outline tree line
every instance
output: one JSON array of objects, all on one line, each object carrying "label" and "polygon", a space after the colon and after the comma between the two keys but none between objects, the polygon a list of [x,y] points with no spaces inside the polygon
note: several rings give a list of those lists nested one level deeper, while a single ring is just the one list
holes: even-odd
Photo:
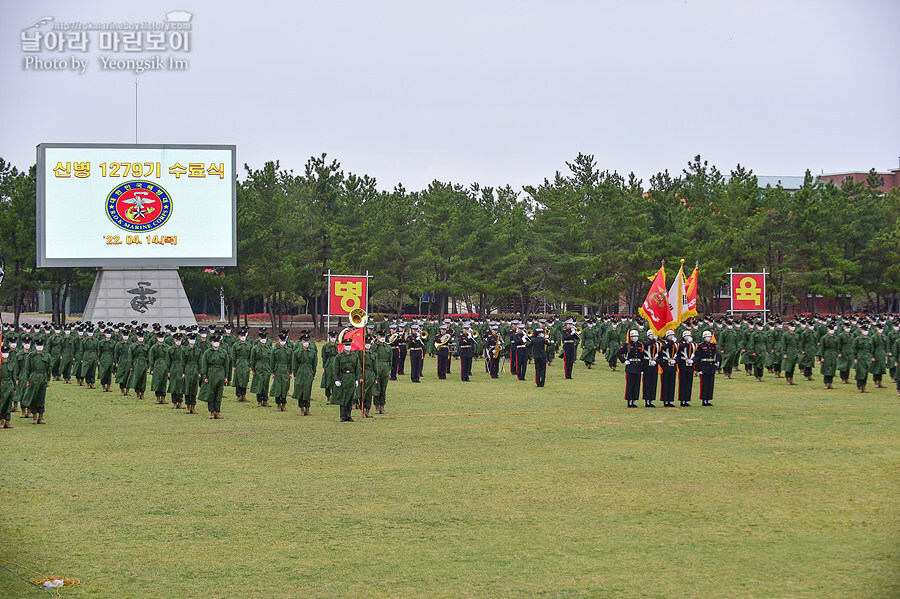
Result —
[{"label": "tree line", "polygon": [[[327,305],[325,272],[345,274],[372,273],[370,310],[402,314],[409,307],[440,317],[449,312],[513,311],[524,315],[576,305],[587,306],[592,313],[617,310],[621,299],[633,314],[643,301],[653,274],[664,260],[675,267],[680,257],[700,264],[699,304],[703,312],[728,309],[727,303],[715,303],[716,288],[725,284],[728,268],[745,271],[769,270],[769,308],[778,313],[794,303],[816,312],[818,298],[834,298],[838,309],[891,309],[900,292],[900,189],[882,194],[874,168],[865,182],[823,183],[806,171],[803,187],[793,193],[779,186],[760,188],[754,172],[739,165],[725,174],[696,155],[679,174],[657,173],[646,184],[634,175],[600,170],[592,156],[580,154],[552,177],[520,189],[434,181],[425,189],[411,192],[399,184],[390,191],[379,190],[374,177],[343,172],[340,163],[324,154],[309,158],[301,174],[272,161],[255,170],[247,165],[237,183],[238,264],[217,277],[199,268],[181,268],[187,294],[216,294],[224,287],[229,320],[233,322],[262,302],[274,327],[282,327],[286,313],[310,313],[318,330]],[[65,297],[74,289],[89,290],[96,269],[35,268],[35,167],[22,172],[0,158],[0,246],[6,261],[6,280],[0,290],[0,300],[19,314],[39,288],[52,292],[54,318],[64,317]]]}]

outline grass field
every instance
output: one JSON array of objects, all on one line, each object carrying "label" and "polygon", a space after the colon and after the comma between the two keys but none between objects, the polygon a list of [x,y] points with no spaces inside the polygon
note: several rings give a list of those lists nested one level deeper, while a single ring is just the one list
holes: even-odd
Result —
[{"label": "grass field", "polygon": [[[405,379],[391,384],[386,416],[341,425],[316,386],[311,416],[303,418],[293,401],[287,413],[233,402],[233,389],[227,389],[221,421],[130,398],[54,383],[49,393],[46,427],[13,417],[14,430],[0,431],[3,464],[0,487],[0,558],[46,574],[60,570],[82,582],[61,596],[98,598],[509,597],[900,598],[900,400],[891,388],[860,395],[847,384],[826,392],[819,381],[788,388],[769,375],[762,384],[740,373],[733,382],[718,378],[715,407],[626,410],[622,399],[623,373],[577,366],[574,380],[563,381],[560,360],[552,365],[544,390],[505,374],[492,382],[476,363],[474,381],[462,384],[454,361],[452,380],[437,381],[429,359],[421,385]],[[0,598],[47,596],[0,569]]]}]

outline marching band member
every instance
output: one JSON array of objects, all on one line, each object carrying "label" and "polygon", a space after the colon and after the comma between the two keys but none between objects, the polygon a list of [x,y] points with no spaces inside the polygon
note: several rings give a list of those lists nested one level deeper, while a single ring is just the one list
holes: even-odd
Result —
[{"label": "marching band member", "polygon": [[408,349],[410,360],[410,380],[414,383],[419,383],[423,368],[425,345],[421,333],[420,328],[418,324],[413,324],[406,340],[406,345]]},{"label": "marching band member", "polygon": [[458,351],[460,359],[460,373],[462,382],[469,382],[472,370],[472,364],[474,356],[474,337],[471,331],[471,326],[469,322],[465,322],[458,339]]},{"label": "marching band member", "polygon": [[546,379],[546,370],[549,356],[553,353],[553,342],[545,337],[543,328],[539,328],[534,331],[536,336],[528,340],[527,345],[532,349],[535,369],[535,383],[537,387],[544,387]]},{"label": "marching band member", "polygon": [[564,370],[566,379],[572,379],[572,369],[574,364],[576,347],[580,338],[577,332],[574,328],[574,322],[571,318],[565,321],[566,326],[563,332],[563,342],[562,351],[560,357],[564,358]]}]

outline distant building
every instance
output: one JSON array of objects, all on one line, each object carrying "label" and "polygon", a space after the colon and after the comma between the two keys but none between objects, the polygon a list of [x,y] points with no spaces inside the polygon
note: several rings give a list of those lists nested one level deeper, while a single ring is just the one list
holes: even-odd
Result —
[{"label": "distant building", "polygon": [[798,191],[803,185],[805,176],[771,176],[757,175],[758,187],[764,189],[769,186],[774,188],[780,186],[790,193]]},{"label": "distant building", "polygon": [[[851,172],[824,174],[819,175],[817,179],[827,182],[831,182],[840,187],[847,181],[861,182],[865,183],[870,172],[860,171]],[[879,172],[875,175],[879,178],[880,185],[877,188],[885,193],[896,187],[900,187],[900,168],[884,172]]]}]

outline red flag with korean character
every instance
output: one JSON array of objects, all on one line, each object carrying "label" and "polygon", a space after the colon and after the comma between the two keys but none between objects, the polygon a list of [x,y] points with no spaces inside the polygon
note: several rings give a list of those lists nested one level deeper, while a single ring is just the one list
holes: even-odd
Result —
[{"label": "red flag with korean character", "polygon": [[653,280],[651,287],[643,304],[639,309],[639,313],[647,320],[648,324],[655,334],[659,335],[667,329],[674,319],[669,305],[668,292],[665,286],[665,276],[664,267],[661,267]]}]

